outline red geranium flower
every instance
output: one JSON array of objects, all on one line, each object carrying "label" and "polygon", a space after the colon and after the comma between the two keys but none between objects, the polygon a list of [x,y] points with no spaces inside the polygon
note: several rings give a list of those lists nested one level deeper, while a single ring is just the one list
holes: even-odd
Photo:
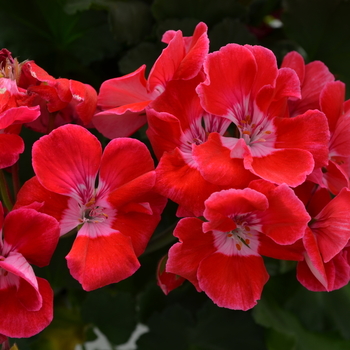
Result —
[{"label": "red geranium flower", "polygon": [[[66,125],[56,129],[36,142],[33,147],[33,165],[36,175],[23,186],[19,194],[16,206],[31,205],[41,206],[40,210],[54,216],[59,220],[62,235],[77,227],[79,231],[72,248],[66,258],[72,276],[80,282],[85,290],[92,290],[108,284],[117,282],[132,275],[140,266],[137,258],[144,250],[158,222],[166,202],[165,198],[153,192],[155,177],[153,161],[146,146],[137,140],[123,138],[112,140],[106,147],[103,154],[99,140],[83,127],[76,125]],[[40,201],[41,205],[35,204]]]}]

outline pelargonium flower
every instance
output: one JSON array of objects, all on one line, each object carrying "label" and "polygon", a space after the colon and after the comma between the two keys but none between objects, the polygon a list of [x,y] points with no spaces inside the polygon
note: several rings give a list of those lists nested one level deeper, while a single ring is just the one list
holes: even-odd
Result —
[{"label": "pelargonium flower", "polygon": [[48,326],[53,317],[53,292],[48,282],[44,279],[36,277],[30,263],[40,267],[48,265],[57,244],[59,236],[59,226],[57,220],[50,216],[28,208],[22,208],[9,212],[4,219],[3,207],[0,202],[0,324],[0,334],[10,337],[29,337],[38,333]]},{"label": "pelargonium flower", "polygon": [[319,61],[315,61],[305,64],[303,57],[297,51],[292,51],[284,56],[281,66],[283,68],[292,68],[296,73],[300,81],[301,98],[297,100],[288,100],[288,113],[291,118],[302,114],[311,109],[320,109],[320,95],[322,90],[327,83],[334,81],[334,76],[323,62]]},{"label": "pelargonium flower", "polygon": [[[179,217],[184,210],[197,216],[202,216],[204,208],[204,201],[213,193],[230,187],[241,188],[248,186],[249,182],[257,177],[244,168],[240,160],[232,165],[232,175],[230,181],[219,184],[208,181],[205,177],[206,173],[202,174],[201,168],[196,162],[193,156],[193,149],[198,145],[205,143],[212,132],[224,135],[232,122],[225,118],[209,114],[202,108],[198,95],[195,90],[198,85],[205,78],[202,73],[190,80],[176,80],[169,82],[164,93],[149,105],[146,109],[149,127],[147,133],[155,153],[159,159],[159,163],[156,169],[157,178],[156,187],[157,191],[180,205]],[[212,173],[219,180],[221,174],[213,166]],[[215,157],[218,162],[225,154],[215,153]]]},{"label": "pelargonium flower", "polygon": [[[213,132],[209,137],[207,142],[195,148],[193,153],[194,157],[206,179],[211,182],[219,184],[232,178],[231,164],[232,160],[240,159],[245,168],[261,178],[278,184],[285,183],[294,187],[305,181],[306,177],[316,168],[320,168],[328,163],[328,150],[329,132],[326,117],[319,110],[310,110],[293,118],[288,118],[287,101],[300,98],[300,83],[295,71],[289,68],[278,69],[275,56],[270,50],[259,46],[228,44],[217,52],[210,53],[204,64],[204,70],[207,76],[206,80],[197,87],[203,108],[209,113],[230,119],[237,127],[237,137],[225,137]],[[226,159],[217,159],[214,154],[227,153]],[[213,166],[220,175],[220,180],[212,171]]]},{"label": "pelargonium flower", "polygon": [[332,199],[325,188],[319,188],[310,199],[307,208],[312,218],[303,238],[303,242],[305,247],[304,260],[298,263],[297,272],[297,277],[301,284],[310,290],[315,291],[330,291],[341,288],[350,281],[350,190],[344,187],[337,196]]},{"label": "pelargonium flower", "polygon": [[246,189],[229,189],[214,193],[206,200],[204,214],[205,222],[197,218],[185,218],[180,220],[173,234],[181,241],[170,248],[166,271],[184,277],[194,284],[198,291],[204,291],[218,306],[234,309],[246,310],[252,308],[260,297],[264,285],[269,277],[264,265],[262,255],[278,259],[291,260],[303,260],[302,250],[293,243],[302,238],[310,218],[303,204],[286,184],[277,186],[264,180],[254,180]]},{"label": "pelargonium flower", "polygon": [[31,105],[38,105],[41,109],[41,116],[35,121],[26,125],[32,129],[39,132],[46,133],[54,128],[67,123],[76,122],[85,126],[89,126],[97,105],[97,94],[94,88],[79,81],[62,78],[56,79],[50,75],[33,61],[27,61],[22,64],[18,85],[25,89],[31,98]]},{"label": "pelargonium flower", "polygon": [[324,113],[327,118],[330,132],[329,149],[329,159],[328,164],[316,170],[307,178],[325,188],[335,195],[339,193],[344,187],[349,187],[350,183],[349,179],[350,173],[350,113],[349,106],[350,100],[344,102],[345,96],[345,84],[340,81],[328,82],[323,88],[320,94],[319,99],[320,110]]},{"label": "pelargonium flower", "polygon": [[0,169],[11,166],[16,163],[20,155],[24,150],[24,143],[22,139],[19,135],[22,124],[32,122],[38,118],[40,114],[40,110],[38,106],[29,107],[28,105],[30,98],[25,91],[17,86],[17,79],[20,70],[20,66],[17,60],[13,59],[9,51],[5,49],[0,50]]},{"label": "pelargonium flower", "polygon": [[162,52],[153,66],[146,81],[145,72],[146,66],[144,65],[135,71],[122,77],[107,80],[101,86],[98,98],[98,107],[103,110],[96,114],[93,119],[93,123],[97,130],[110,139],[117,137],[129,136],[136,131],[147,122],[144,110],[149,103],[154,100],[164,91],[166,86],[169,81],[182,79],[186,80],[194,78],[198,73],[202,67],[203,62],[209,50],[209,40],[207,34],[207,26],[201,22],[196,27],[192,37],[183,37],[182,31],[168,31],[163,35],[162,42],[169,44]]},{"label": "pelargonium flower", "polygon": [[165,198],[153,192],[155,177],[153,161],[146,146],[138,140],[125,138],[112,140],[106,147],[103,153],[99,140],[83,127],[76,125],[66,125],[56,129],[33,144],[33,165],[36,175],[24,185],[19,193],[16,207],[30,205],[57,218],[60,223],[61,236],[78,227],[78,233],[71,250],[66,257],[71,275],[79,281],[85,290],[92,290],[108,284],[117,282],[130,276],[139,268],[140,264],[137,258],[144,250],[158,222],[166,202]]}]

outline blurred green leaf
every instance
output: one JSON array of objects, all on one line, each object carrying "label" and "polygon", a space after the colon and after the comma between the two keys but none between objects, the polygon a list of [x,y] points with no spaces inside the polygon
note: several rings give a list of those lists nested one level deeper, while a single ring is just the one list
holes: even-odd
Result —
[{"label": "blurred green leaf", "polygon": [[224,46],[228,43],[235,43],[243,45],[246,44],[256,44],[256,39],[254,35],[249,32],[246,25],[237,19],[225,18],[223,20],[214,26],[212,28],[209,33],[210,43],[210,51],[218,50],[223,46]]},{"label": "blurred green leaf", "polygon": [[130,337],[136,326],[136,319],[135,300],[130,294],[122,292],[114,292],[110,289],[104,288],[89,293],[82,306],[82,316],[84,321],[93,323],[108,339],[112,343],[118,345],[126,342]]},{"label": "blurred green leaf", "polygon": [[350,339],[350,285],[347,285],[341,289],[328,293],[322,293],[322,297],[324,301],[325,308],[331,319],[334,325],[345,339]]},{"label": "blurred green leaf", "polygon": [[338,78],[350,85],[350,23],[349,19],[350,11],[350,2],[345,0],[310,0],[306,1],[302,0],[284,0],[284,5],[285,9],[283,19],[286,34],[297,42],[306,52],[310,61],[317,60],[323,61]]},{"label": "blurred green leaf", "polygon": [[210,301],[209,301],[197,312],[197,324],[193,334],[192,343],[209,350],[251,349],[258,350],[265,350],[263,333],[263,329],[255,323],[251,316],[251,312],[237,311],[220,308],[215,305]]},{"label": "blurred green leaf", "polygon": [[152,25],[152,16],[148,5],[140,1],[111,1],[107,3],[109,11],[110,22],[112,31],[116,40],[119,42],[125,43],[128,45],[134,45],[138,43],[151,31]]},{"label": "blurred green leaf", "polygon": [[159,44],[156,44],[148,42],[143,42],[138,45],[134,47],[127,51],[119,61],[119,69],[122,74],[127,74],[134,71],[140,67],[141,65],[146,64],[146,68],[147,68],[146,72],[148,73],[161,52],[161,48]]},{"label": "blurred green leaf", "polygon": [[67,0],[65,5],[64,8],[64,9],[66,13],[71,15],[77,13],[75,12],[81,11],[88,10],[94,1],[95,0]]},{"label": "blurred green leaf", "polygon": [[231,17],[236,18],[242,16],[245,12],[244,6],[233,0],[190,0],[192,1],[184,0],[154,0],[152,7],[153,16],[158,20],[162,20],[172,18],[176,18],[180,19],[185,18],[193,18],[199,21],[203,21],[210,25],[220,21],[223,17]]},{"label": "blurred green leaf", "polygon": [[268,329],[266,332],[266,341],[267,349],[270,350],[295,350],[295,339],[293,336],[283,333],[277,331],[273,329]]},{"label": "blurred green leaf", "polygon": [[138,350],[188,350],[189,339],[191,330],[195,324],[190,313],[184,308],[178,304],[174,304],[165,309],[162,313],[154,313],[149,320],[148,325],[150,331],[142,335],[137,342]]}]

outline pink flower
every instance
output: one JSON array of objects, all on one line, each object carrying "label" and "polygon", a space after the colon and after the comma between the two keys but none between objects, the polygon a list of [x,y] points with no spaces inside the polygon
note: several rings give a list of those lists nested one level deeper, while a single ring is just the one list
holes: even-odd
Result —
[{"label": "pink flower", "polygon": [[104,82],[101,86],[98,98],[98,105],[103,111],[94,115],[93,122],[97,130],[110,139],[118,137],[129,136],[146,123],[146,118],[144,110],[147,105],[158,97],[165,89],[168,82],[172,80],[187,80],[195,77],[202,67],[203,62],[208,52],[209,46],[209,42],[207,34],[207,26],[203,23],[199,23],[194,30],[193,36],[184,38],[181,31],[169,31],[164,34],[162,41],[168,44],[159,57],[153,66],[147,80],[145,78],[145,71],[146,67],[144,65],[135,71],[125,76],[108,80]]},{"label": "pink flower", "polygon": [[71,250],[66,257],[71,274],[80,282],[85,290],[92,290],[108,284],[117,282],[132,275],[140,266],[137,257],[142,254],[158,222],[166,200],[153,192],[155,177],[153,161],[146,146],[137,140],[124,138],[113,140],[108,144],[102,154],[101,144],[92,134],[82,127],[75,125],[65,125],[55,130],[35,143],[33,147],[33,165],[36,175],[23,186],[19,194],[16,206],[31,205],[41,206],[40,210],[56,217],[60,221],[61,236],[77,227],[79,232]]},{"label": "pink flower", "polygon": [[59,229],[58,222],[53,218],[47,215],[28,208],[23,208],[11,211],[4,217],[2,205],[0,204],[0,315],[0,334],[10,337],[29,337],[35,335],[48,326],[53,317],[53,292],[48,282],[42,278],[36,277],[30,263],[40,267],[48,265],[59,238]]},{"label": "pink flower", "polygon": [[288,260],[302,260],[302,251],[292,245],[303,236],[310,218],[301,202],[288,186],[284,184],[277,186],[262,180],[256,180],[251,183],[249,187],[241,190],[231,189],[214,193],[205,201],[204,222],[196,218],[187,218],[180,220],[173,234],[181,240],[169,250],[169,257],[166,267],[167,272],[177,274],[189,280],[195,286],[198,291],[203,291],[219,306],[234,309],[246,310],[252,308],[260,297],[264,285],[269,278],[261,255]]}]

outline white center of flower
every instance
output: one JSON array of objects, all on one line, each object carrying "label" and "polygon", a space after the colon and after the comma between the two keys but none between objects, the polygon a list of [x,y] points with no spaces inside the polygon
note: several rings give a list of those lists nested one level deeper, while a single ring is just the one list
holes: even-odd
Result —
[{"label": "white center of flower", "polygon": [[107,209],[103,207],[96,204],[94,196],[89,202],[82,206],[81,207],[81,218],[78,220],[82,223],[99,223],[104,222],[107,218],[108,220],[108,216],[105,212],[106,210]]}]

